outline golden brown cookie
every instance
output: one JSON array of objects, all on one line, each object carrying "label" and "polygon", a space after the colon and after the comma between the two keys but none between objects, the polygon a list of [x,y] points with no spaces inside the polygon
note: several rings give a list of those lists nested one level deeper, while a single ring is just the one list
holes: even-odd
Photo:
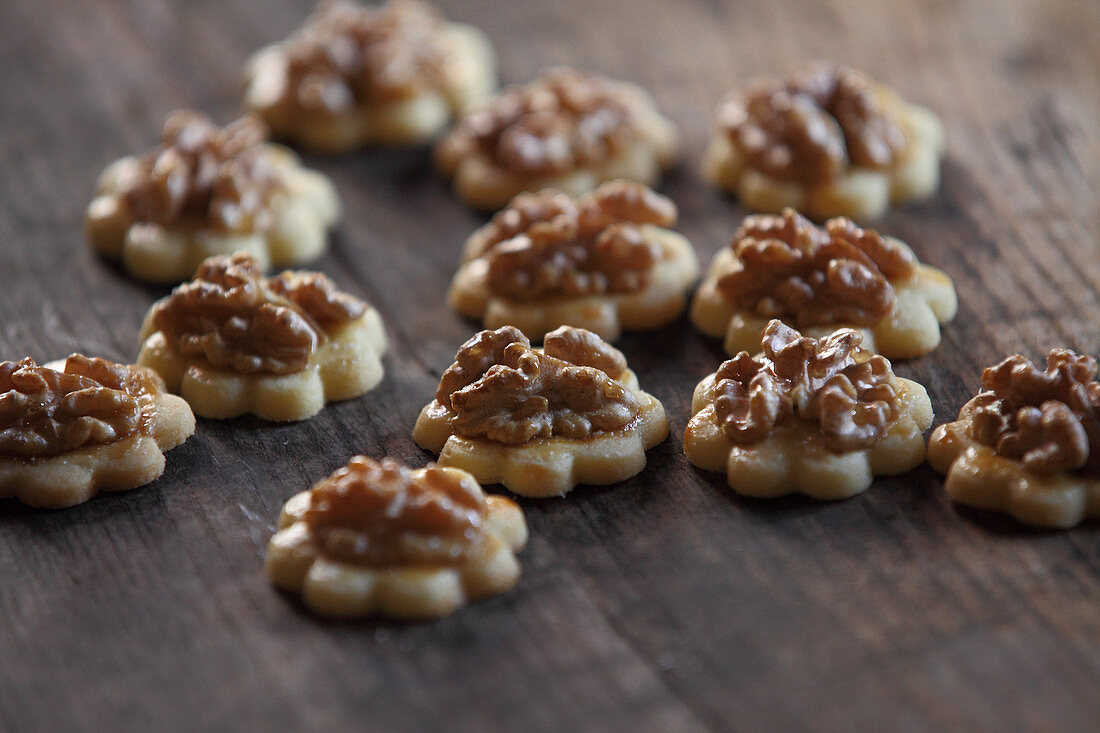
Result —
[{"label": "golden brown cookie", "polygon": [[165,465],[164,452],[183,443],[195,430],[195,419],[186,402],[166,392],[162,379],[149,369],[73,354],[63,361],[39,366],[31,359],[0,362],[0,498],[14,497],[26,504],[42,508],[63,508],[84,502],[100,491],[123,491],[147,484],[162,475]]},{"label": "golden brown cookie", "polygon": [[549,189],[533,194],[521,194],[467,240],[462,263],[452,282],[447,300],[462,315],[482,321],[488,329],[512,324],[536,342],[559,325],[587,328],[610,342],[617,339],[623,329],[637,330],[655,328],[674,320],[684,308],[687,292],[699,272],[696,254],[688,239],[669,229],[677,215],[675,204],[642,184],[618,179],[578,198]]},{"label": "golden brown cookie", "polygon": [[940,163],[945,145],[943,126],[933,112],[902,100],[893,90],[848,67],[819,63],[802,69],[786,79],[760,81],[742,93],[733,94],[719,105],[714,133],[704,158],[704,176],[713,184],[733,192],[754,211],[777,212],[786,206],[795,208],[818,220],[840,215],[858,219],[879,218],[891,203],[927,198],[938,188]]},{"label": "golden brown cookie", "polygon": [[244,251],[256,258],[263,270],[273,265],[297,264],[318,257],[326,248],[327,230],[338,218],[339,202],[332,184],[326,176],[303,167],[290,149],[264,142],[267,127],[254,116],[244,117],[220,129],[204,115],[189,110],[171,113],[165,122],[161,145],[142,155],[124,157],[104,169],[85,217],[85,232],[93,247],[106,257],[120,260],[129,274],[143,281],[170,283],[190,278],[202,261],[211,255]]},{"label": "golden brown cookie", "polygon": [[478,209],[498,210],[518,194],[552,188],[578,197],[595,189],[601,182],[622,178],[652,186],[677,157],[680,136],[674,124],[659,113],[651,96],[638,86],[569,68],[550,68],[528,84],[508,87],[486,102],[472,107],[436,146],[436,162],[442,172],[453,179],[458,196]]},{"label": "golden brown cookie", "polygon": [[691,318],[698,329],[709,336],[724,338],[726,352],[755,351],[767,322],[775,317],[813,337],[822,337],[841,327],[855,328],[863,333],[863,348],[893,359],[911,358],[930,353],[941,341],[940,325],[954,318],[958,302],[952,281],[943,271],[918,262],[907,244],[869,229],[861,229],[844,217],[833,218],[820,228],[789,208],[780,215],[754,215],[746,218],[728,246],[719,251],[692,301]]},{"label": "golden brown cookie", "polygon": [[1011,356],[982,373],[982,391],[962,407],[957,420],[936,428],[928,447],[929,464],[946,476],[945,488],[952,501],[987,510],[1006,512],[1020,522],[1043,527],[1068,528],[1088,519],[1100,519],[1100,382],[1096,382],[1097,360],[1066,349],[1053,349],[1048,353],[1045,371],[1020,355]]},{"label": "golden brown cookie", "polygon": [[390,0],[377,8],[344,1],[322,3],[301,29],[283,41],[264,48],[248,62],[245,106],[265,119],[277,136],[319,150],[339,153],[369,144],[406,144],[423,142],[435,136],[454,116],[472,102],[490,95],[496,87],[495,62],[492,45],[483,33],[470,25],[448,22],[429,5],[411,0]]},{"label": "golden brown cookie", "polygon": [[483,331],[461,346],[454,362],[443,374],[434,400],[423,409],[412,432],[418,445],[439,455],[439,463],[470,471],[482,484],[500,483],[519,495],[537,497],[562,496],[579,484],[611,484],[634,476],[646,466],[645,451],[667,438],[668,426],[664,408],[658,400],[641,390],[622,353],[589,331],[565,326],[545,336],[544,349],[535,349],[518,329],[508,326],[492,331]]},{"label": "golden brown cookie", "polygon": [[806,337],[775,319],[765,329],[761,344],[763,351],[755,357],[743,351],[700,382],[693,395],[691,419],[684,433],[684,450],[690,462],[703,469],[725,473],[730,486],[741,495],[769,498],[797,492],[818,499],[844,499],[864,491],[871,485],[874,475],[903,473],[925,461],[925,443],[921,432],[930,426],[933,415],[929,398],[920,384],[894,376],[889,360],[860,350],[861,333],[844,328],[820,340]]},{"label": "golden brown cookie", "polygon": [[376,615],[399,619],[428,619],[450,615],[468,602],[507,591],[516,584],[521,571],[514,554],[526,544],[527,528],[521,508],[507,498],[484,494],[475,478],[461,469],[431,465],[414,470],[393,459],[374,460],[362,455],[353,457],[347,465],[286,502],[279,520],[279,529],[268,544],[264,572],[275,586],[301,595],[306,606],[323,616],[350,618]]},{"label": "golden brown cookie", "polygon": [[341,291],[323,274],[290,270],[276,277],[263,278],[260,263],[249,254],[239,254],[213,257],[203,263],[194,280],[177,287],[171,295],[156,302],[147,314],[141,333],[142,347],[137,361],[161,374],[171,391],[183,395],[198,415],[210,418],[228,418],[250,413],[269,421],[299,421],[318,413],[326,402],[353,398],[367,392],[380,382],[384,373],[381,358],[387,342],[379,312],[360,299]]}]

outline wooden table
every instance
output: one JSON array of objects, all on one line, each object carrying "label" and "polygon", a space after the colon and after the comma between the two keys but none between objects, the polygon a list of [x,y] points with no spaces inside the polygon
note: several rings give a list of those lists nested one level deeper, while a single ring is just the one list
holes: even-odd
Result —
[{"label": "wooden table", "polygon": [[[38,512],[9,501],[0,508],[0,730],[420,729],[424,730],[965,729],[1095,730],[1100,722],[1100,528],[1094,523],[1066,532],[1038,532],[950,505],[930,468],[879,481],[865,495],[840,503],[744,500],[686,462],[680,444],[693,385],[723,358],[720,349],[682,321],[620,342],[643,382],[668,408],[674,435],[650,453],[646,472],[616,487],[581,489],[561,500],[523,501],[532,532],[518,589],[434,624],[319,623],[263,579],[260,560],[282,502],[360,452],[425,462],[409,431],[458,345],[476,329],[444,308],[443,295],[464,237],[480,223],[430,171],[426,152],[375,152],[308,160],[335,178],[348,212],[319,268],[381,309],[392,339],[385,382],[365,397],[328,407],[315,420],[283,427],[254,420],[201,421],[196,437],[170,454],[166,474],[151,486],[63,511]],[[687,157],[662,188],[682,207],[682,229],[705,259],[726,242],[745,210],[700,182],[698,162],[717,99],[755,74],[782,72],[809,58],[843,59],[940,112],[950,137],[942,189],[932,202],[891,212],[880,227],[912,243],[925,261],[950,271],[960,289],[960,311],[938,351],[897,370],[928,385],[940,423],[952,416],[977,386],[979,370],[1009,352],[1038,357],[1055,344],[1100,353],[1100,154],[1100,3],[1063,0],[791,1],[603,0],[570,3],[455,0],[443,3],[449,15],[482,25],[498,45],[505,81],[525,80],[546,64],[570,63],[640,82],[684,128]],[[136,356],[138,323],[160,291],[137,284],[89,253],[80,222],[97,173],[109,160],[151,146],[167,111],[189,104],[228,121],[238,108],[240,68],[251,51],[295,28],[310,5],[304,1],[5,0],[0,16],[0,285],[2,357],[50,359],[78,350],[123,361]]]}]

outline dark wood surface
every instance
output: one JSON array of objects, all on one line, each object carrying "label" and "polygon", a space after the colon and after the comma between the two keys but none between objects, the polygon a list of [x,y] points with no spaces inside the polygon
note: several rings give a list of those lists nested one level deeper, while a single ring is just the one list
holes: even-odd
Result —
[{"label": "dark wood surface", "polygon": [[[282,501],[360,452],[424,463],[410,427],[458,345],[476,329],[445,309],[443,298],[462,240],[479,222],[429,170],[426,152],[377,152],[308,160],[335,178],[348,212],[319,268],[381,309],[393,341],[381,387],[298,425],[200,421],[197,436],[170,454],[166,474],[151,486],[58,512],[33,511],[8,500],[0,510],[0,730],[462,729],[548,730],[843,729],[1095,730],[1100,723],[1100,528],[1094,523],[1066,532],[1026,531],[1003,519],[953,508],[929,468],[877,482],[866,494],[842,503],[744,500],[686,462],[680,443],[693,385],[722,359],[720,349],[681,322],[620,343],[643,382],[668,408],[673,436],[651,452],[647,471],[618,486],[577,491],[562,500],[524,501],[532,534],[517,590],[428,625],[319,622],[265,582],[260,561]],[[505,81],[524,80],[545,64],[572,63],[638,82],[649,88],[686,134],[686,161],[662,186],[682,207],[682,227],[705,260],[726,241],[745,211],[700,182],[698,162],[717,99],[755,74],[782,72],[809,58],[839,59],[861,67],[942,114],[950,138],[942,189],[931,202],[894,211],[880,225],[956,278],[961,308],[939,351],[897,369],[929,387],[939,423],[953,416],[977,384],[979,368],[1017,350],[1035,358],[1057,344],[1100,353],[1100,73],[1100,3],[1068,0],[791,1],[607,0],[574,3],[449,0],[448,14],[481,25],[497,43]],[[295,28],[310,4],[304,1],[3,0],[0,15],[0,357],[51,359],[76,351],[130,361],[144,310],[164,291],[137,285],[91,254],[81,238],[82,213],[99,169],[118,156],[150,146],[167,111],[189,104],[227,121],[238,109],[240,68],[251,51]]]}]

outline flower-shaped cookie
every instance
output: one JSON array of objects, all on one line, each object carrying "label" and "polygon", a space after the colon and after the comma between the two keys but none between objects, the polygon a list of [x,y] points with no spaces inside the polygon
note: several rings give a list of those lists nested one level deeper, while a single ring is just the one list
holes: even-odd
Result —
[{"label": "flower-shaped cookie", "polygon": [[125,157],[108,166],[99,178],[95,197],[86,210],[85,231],[93,247],[107,258],[118,259],[132,276],[150,282],[178,282],[191,277],[206,256],[247,250],[263,266],[296,264],[318,257],[326,247],[327,230],[338,218],[339,202],[332,184],[323,174],[302,167],[296,156],[284,147],[264,142],[267,128],[256,117],[246,116],[221,129],[200,113],[178,110],[167,117],[160,146],[142,155]]},{"label": "flower-shaped cookie", "polygon": [[507,88],[483,104],[472,106],[436,147],[436,161],[441,171],[454,178],[455,192],[472,206],[488,210],[500,209],[519,193],[553,188],[577,197],[595,189],[601,182],[622,178],[653,186],[678,155],[679,133],[673,123],[659,113],[650,94],[634,85],[567,68],[554,68],[543,71],[532,83]]},{"label": "flower-shaped cookie", "polygon": [[818,499],[842,499],[863,492],[870,486],[874,475],[903,473],[919,465],[926,458],[922,431],[930,426],[933,415],[929,399],[922,385],[895,376],[886,358],[860,350],[861,333],[844,328],[820,340],[806,337],[775,319],[764,330],[761,354],[754,357],[743,351],[700,382],[693,393],[692,416],[684,434],[684,450],[691,463],[706,470],[725,472],[730,486],[741,495],[770,498],[797,492]]},{"label": "flower-shaped cookie", "polygon": [[676,221],[676,205],[642,184],[620,180],[603,184],[593,192],[576,199],[552,189],[533,194],[521,194],[467,240],[462,265],[453,280],[448,297],[451,306],[462,315],[484,321],[486,328],[514,325],[535,341],[561,324],[585,328],[612,342],[619,337],[622,329],[652,329],[675,319],[684,308],[686,292],[698,274],[698,261],[692,245],[681,235],[666,228]]},{"label": "flower-shaped cookie", "polygon": [[905,102],[892,90],[847,67],[817,63],[785,79],[761,81],[742,94],[731,95],[718,107],[716,129],[704,158],[704,174],[710,182],[737,194],[748,207],[757,211],[776,212],[790,205],[817,219],[840,215],[856,218],[880,217],[891,203],[929,197],[939,185],[939,169],[944,147],[944,132],[938,118],[927,109]]},{"label": "flower-shaped cookie", "polygon": [[301,29],[285,40],[261,49],[248,64],[245,105],[266,120],[277,136],[328,152],[346,151],[369,143],[400,144],[423,142],[431,138],[470,102],[488,96],[496,87],[494,51],[487,37],[474,27],[445,21],[430,6],[411,0],[392,0],[379,7],[365,7],[351,1],[323,3]]},{"label": "flower-shaped cookie", "polygon": [[982,372],[982,391],[962,407],[957,420],[936,428],[928,446],[929,463],[946,476],[945,488],[951,500],[982,509],[1006,512],[1023,524],[1066,529],[1089,518],[1100,519],[1100,384],[1097,380],[1097,359],[1065,349],[1053,349],[1048,353],[1045,372],[1020,355],[1011,356]]},{"label": "flower-shaped cookie", "polygon": [[195,430],[195,419],[186,402],[166,392],[162,379],[149,369],[73,354],[66,360],[39,366],[31,359],[0,362],[0,498],[17,497],[22,503],[41,508],[63,508],[84,502],[100,491],[122,491],[145,485],[162,475],[165,465],[164,452],[183,443]]},{"label": "flower-shaped cookie", "polygon": [[143,344],[137,362],[158,371],[172,392],[180,393],[201,417],[229,418],[249,413],[274,422],[306,419],[319,412],[326,402],[356,397],[375,387],[384,375],[381,359],[387,341],[379,312],[361,300],[339,290],[321,273],[287,271],[276,277],[263,278],[260,263],[249,254],[239,254],[213,257],[203,263],[194,280],[177,287],[171,295],[155,303],[147,314],[141,336]]},{"label": "flower-shaped cookie", "polygon": [[767,322],[775,317],[813,337],[822,337],[843,326],[862,330],[863,348],[895,359],[919,357],[931,351],[941,342],[940,326],[954,317],[958,305],[952,280],[940,270],[917,262],[911,250],[903,242],[857,226],[842,216],[831,220],[821,229],[789,208],[781,215],[755,215],[747,217],[727,248],[720,249],[693,300],[691,316],[696,326],[709,337],[724,337],[726,352],[755,351]]},{"label": "flower-shaped cookie", "polygon": [[379,462],[363,455],[353,457],[347,465],[286,502],[279,519],[279,530],[269,543],[265,559],[265,573],[276,587],[301,594],[306,606],[320,615],[348,618],[378,615],[401,619],[426,619],[447,616],[468,602],[507,591],[516,584],[521,571],[514,554],[526,544],[527,529],[522,510],[508,498],[485,495],[475,478],[463,470],[432,465],[415,471],[389,457]]},{"label": "flower-shaped cookie", "polygon": [[519,495],[538,498],[563,495],[579,484],[611,484],[638,474],[646,464],[645,451],[666,439],[669,425],[661,402],[641,390],[622,353],[589,331],[564,326],[546,335],[543,350],[532,348],[527,338],[515,327],[505,327],[481,332],[461,346],[454,362],[443,374],[434,400],[421,411],[412,434],[419,446],[439,454],[439,463],[466,469],[483,484],[500,483]]}]

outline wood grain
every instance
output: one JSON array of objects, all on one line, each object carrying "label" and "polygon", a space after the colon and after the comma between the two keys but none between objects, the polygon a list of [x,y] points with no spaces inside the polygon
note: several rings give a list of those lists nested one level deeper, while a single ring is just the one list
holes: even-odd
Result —
[{"label": "wood grain", "polygon": [[[426,152],[377,152],[308,160],[337,180],[348,218],[318,267],[380,308],[394,341],[381,388],[299,425],[202,421],[197,436],[171,454],[166,474],[152,486],[59,512],[37,512],[10,501],[0,506],[0,730],[462,729],[543,730],[849,729],[1096,730],[1100,715],[1100,538],[1096,523],[1062,533],[1027,532],[1000,518],[954,509],[928,468],[878,483],[863,496],[841,503],[743,500],[685,462],[680,441],[693,385],[720,361],[721,351],[682,322],[621,342],[642,382],[669,408],[674,437],[651,452],[649,469],[617,487],[578,490],[566,500],[524,501],[533,535],[517,590],[430,625],[320,623],[268,586],[259,568],[281,502],[360,451],[424,462],[408,431],[445,365],[475,327],[445,310],[442,298],[463,239],[479,222],[428,169]],[[696,170],[716,100],[753,75],[782,72],[811,57],[837,59],[861,67],[942,114],[950,140],[942,190],[931,202],[889,213],[881,228],[910,242],[925,261],[949,270],[960,287],[961,309],[938,352],[898,369],[928,386],[940,422],[952,416],[976,386],[979,368],[1013,351],[1037,357],[1056,344],[1100,354],[1100,3],[1065,0],[898,1],[660,0],[512,3],[495,0],[448,0],[447,14],[484,26],[497,44],[506,81],[524,80],[545,64],[571,63],[642,83],[684,128],[688,156],[662,188],[682,206],[682,229],[706,259],[725,242],[745,211],[702,184]],[[0,15],[0,357],[54,358],[76,350],[117,359],[133,359],[140,319],[159,291],[136,284],[88,252],[79,226],[96,174],[107,161],[151,145],[168,110],[189,104],[228,121],[239,105],[239,68],[252,50],[296,27],[310,5],[303,1],[5,0]]]}]

